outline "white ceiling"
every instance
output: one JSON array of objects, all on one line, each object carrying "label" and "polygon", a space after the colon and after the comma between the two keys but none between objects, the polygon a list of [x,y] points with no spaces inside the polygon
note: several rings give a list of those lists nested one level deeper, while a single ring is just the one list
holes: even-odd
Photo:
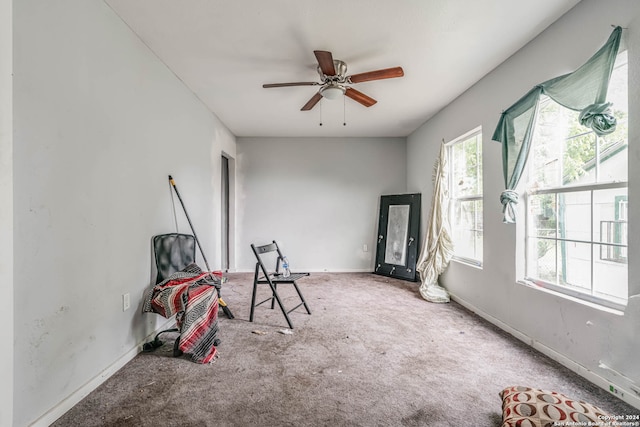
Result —
[{"label": "white ceiling", "polygon": [[[104,0],[145,43],[202,101],[237,136],[351,136],[406,136],[537,35],[580,0],[276,0]],[[307,86],[263,89],[261,84],[319,80],[314,50],[326,50],[347,63],[349,75],[402,65],[405,77],[359,83],[352,86],[377,100],[377,104],[367,108],[352,100],[323,100],[310,111],[299,111],[319,87]]]}]

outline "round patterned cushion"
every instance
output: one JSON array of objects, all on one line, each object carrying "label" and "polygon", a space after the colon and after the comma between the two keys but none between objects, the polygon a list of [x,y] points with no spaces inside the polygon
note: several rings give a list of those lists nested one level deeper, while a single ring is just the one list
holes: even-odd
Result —
[{"label": "round patterned cushion", "polygon": [[585,423],[586,426],[590,422],[596,424],[608,416],[606,412],[595,406],[585,402],[576,400],[554,391],[550,391],[520,386],[511,386],[499,392],[503,402],[502,406],[503,412],[502,427],[548,427],[560,425],[569,421]]}]

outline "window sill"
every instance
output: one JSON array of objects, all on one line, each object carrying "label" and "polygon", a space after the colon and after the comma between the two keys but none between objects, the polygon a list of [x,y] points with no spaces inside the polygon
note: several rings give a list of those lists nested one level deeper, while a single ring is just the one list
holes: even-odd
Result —
[{"label": "window sill", "polygon": [[482,270],[482,262],[480,261],[467,258],[465,258],[453,256],[452,261],[475,268]]},{"label": "window sill", "polygon": [[593,297],[594,301],[588,300],[562,292],[550,288],[527,280],[516,280],[518,284],[532,288],[579,304],[601,311],[615,315],[622,316],[626,307],[626,306],[609,301]]}]

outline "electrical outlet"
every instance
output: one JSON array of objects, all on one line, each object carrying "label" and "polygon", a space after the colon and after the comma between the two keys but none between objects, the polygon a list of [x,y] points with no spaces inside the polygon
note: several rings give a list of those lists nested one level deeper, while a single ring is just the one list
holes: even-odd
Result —
[{"label": "electrical outlet", "polygon": [[128,293],[126,293],[122,295],[122,299],[123,311],[125,311],[129,309],[130,307],[130,294]]},{"label": "electrical outlet", "polygon": [[618,390],[615,386],[610,384],[609,389],[610,392],[616,395],[619,395],[620,397],[624,397],[624,393],[620,390]]},{"label": "electrical outlet", "polygon": [[363,246],[363,252],[368,252],[368,246],[369,245],[365,244]]}]

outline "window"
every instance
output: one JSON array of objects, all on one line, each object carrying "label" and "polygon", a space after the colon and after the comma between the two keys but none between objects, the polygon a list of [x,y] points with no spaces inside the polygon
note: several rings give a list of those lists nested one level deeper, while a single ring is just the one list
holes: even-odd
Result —
[{"label": "window", "polygon": [[600,231],[604,242],[609,244],[601,246],[600,260],[624,263],[627,263],[627,213],[628,205],[626,196],[616,196],[614,204],[615,210],[615,219],[607,221],[600,220]]},{"label": "window", "polygon": [[563,107],[548,98],[541,99],[528,165],[526,224],[526,279],[546,287],[584,299],[615,307],[626,304],[628,294],[627,257],[627,151],[628,143],[627,52],[621,52],[617,58],[608,91],[608,99],[612,104],[618,123],[615,133],[600,137],[590,129],[579,125],[578,113]]},{"label": "window", "polygon": [[483,206],[482,159],[482,138],[480,128],[448,144],[449,164],[450,213],[449,215],[454,246],[454,259],[480,266],[483,259]]}]

